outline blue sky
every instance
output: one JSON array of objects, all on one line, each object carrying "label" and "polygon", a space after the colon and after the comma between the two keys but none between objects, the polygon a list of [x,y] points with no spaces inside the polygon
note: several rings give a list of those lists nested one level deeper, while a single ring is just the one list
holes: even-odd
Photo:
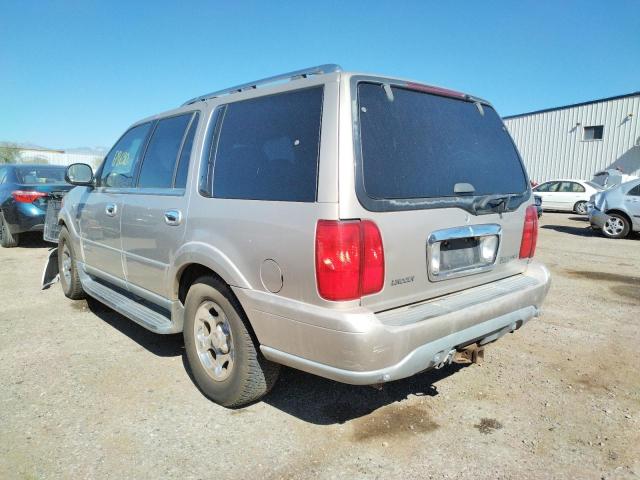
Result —
[{"label": "blue sky", "polygon": [[491,100],[502,116],[640,90],[640,1],[610,1],[403,2],[375,1],[205,2],[37,1],[3,0],[0,4],[0,141],[31,142],[49,147],[110,146],[128,125],[140,118],[173,107],[198,94],[293,69],[324,63],[340,63],[345,69],[401,76],[472,93]]}]

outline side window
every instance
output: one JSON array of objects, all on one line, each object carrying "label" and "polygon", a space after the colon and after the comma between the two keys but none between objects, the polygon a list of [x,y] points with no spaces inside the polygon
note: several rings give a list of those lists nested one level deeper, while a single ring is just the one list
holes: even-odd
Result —
[{"label": "side window", "polygon": [[640,184],[632,188],[627,194],[627,195],[634,196],[640,196]]},{"label": "side window", "polygon": [[562,182],[559,190],[558,191],[563,193],[567,193],[584,192],[584,188],[580,185],[574,182]]},{"label": "side window", "polygon": [[550,184],[549,182],[545,183],[544,183],[535,188],[534,191],[539,192],[548,192]]},{"label": "side window", "polygon": [[6,183],[5,182],[6,178],[7,168],[0,168],[0,184]]},{"label": "side window", "polygon": [[118,142],[109,153],[105,159],[100,178],[99,186],[122,188],[128,188],[133,186],[136,169],[140,159],[148,133],[152,124],[150,122],[137,126],[129,130]]},{"label": "side window", "polygon": [[199,119],[199,113],[196,113],[192,121],[181,151],[178,166],[176,172],[174,184],[174,188],[185,188],[193,143]]},{"label": "side window", "polygon": [[213,196],[220,198],[312,202],[316,200],[319,146],[323,91],[322,86],[227,104],[218,135],[213,144],[217,146],[214,152]]},{"label": "side window", "polygon": [[189,113],[159,120],[150,140],[143,160],[138,183],[138,188],[172,188],[174,173],[179,151],[182,144],[186,129],[193,115]]}]

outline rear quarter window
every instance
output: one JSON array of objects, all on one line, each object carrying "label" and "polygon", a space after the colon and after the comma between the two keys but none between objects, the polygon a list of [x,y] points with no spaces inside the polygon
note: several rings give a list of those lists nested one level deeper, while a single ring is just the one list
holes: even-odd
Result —
[{"label": "rear quarter window", "polygon": [[225,106],[220,116],[220,124],[213,142],[214,147],[211,153],[213,165],[213,196],[218,198],[306,202],[312,202],[316,200],[318,163],[323,94],[322,86],[231,103]]}]

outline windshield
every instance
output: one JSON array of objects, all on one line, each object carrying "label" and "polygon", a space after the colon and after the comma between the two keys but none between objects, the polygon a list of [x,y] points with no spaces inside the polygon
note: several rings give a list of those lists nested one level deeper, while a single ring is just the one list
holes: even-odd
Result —
[{"label": "windshield", "polygon": [[19,183],[28,184],[52,184],[65,183],[65,167],[45,166],[22,166],[16,168],[16,175]]},{"label": "windshield", "polygon": [[468,195],[521,194],[527,190],[526,177],[514,145],[499,116],[490,106],[403,88],[371,83],[359,83],[358,88],[358,106],[364,188],[367,195],[375,199],[416,199]]}]

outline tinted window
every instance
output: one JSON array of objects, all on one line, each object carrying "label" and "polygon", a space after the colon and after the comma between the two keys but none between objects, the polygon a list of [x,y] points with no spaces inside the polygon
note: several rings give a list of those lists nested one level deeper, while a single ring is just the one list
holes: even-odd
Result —
[{"label": "tinted window", "polygon": [[132,187],[134,179],[136,168],[141,157],[145,142],[152,123],[146,123],[135,127],[130,130],[123,136],[109,153],[105,159],[100,179],[100,185],[110,187],[125,188]]},{"label": "tinted window", "polygon": [[7,169],[5,168],[0,168],[0,184],[2,184],[4,183],[6,179]]},{"label": "tinted window", "polygon": [[316,200],[318,156],[323,88],[318,87],[228,104],[222,120],[214,161],[213,192],[214,197],[226,198],[312,202]]},{"label": "tinted window", "polygon": [[65,176],[65,168],[60,167],[23,166],[15,168],[18,183],[29,184],[48,184],[65,183],[64,174]]},{"label": "tinted window", "polygon": [[627,194],[627,195],[636,196],[640,196],[640,184],[630,190]]},{"label": "tinted window", "polygon": [[546,182],[548,183],[544,183],[535,188],[534,187],[534,191],[541,192],[548,192],[551,184],[550,182]]},{"label": "tinted window", "polygon": [[189,164],[195,132],[198,124],[199,115],[197,112],[194,117],[183,145],[178,166],[176,173],[175,184],[174,183],[175,188],[185,188],[187,177]]},{"label": "tinted window", "polygon": [[159,120],[149,142],[142,165],[138,182],[138,188],[171,188],[178,155],[186,129],[193,114],[189,113]]},{"label": "tinted window", "polygon": [[457,183],[469,183],[475,188],[475,195],[505,193],[521,193],[527,190],[525,175],[515,148],[497,113],[490,107],[485,105],[480,108],[474,103],[397,87],[385,88],[378,84],[361,83],[358,88],[358,97],[362,156],[365,190],[370,197],[381,199],[402,199],[455,196],[454,187]]}]

